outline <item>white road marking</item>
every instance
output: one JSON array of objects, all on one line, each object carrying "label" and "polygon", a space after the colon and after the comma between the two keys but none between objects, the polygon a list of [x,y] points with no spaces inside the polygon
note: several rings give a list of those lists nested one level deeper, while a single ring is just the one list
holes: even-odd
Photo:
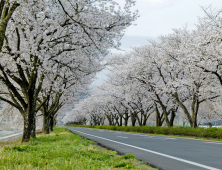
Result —
[{"label": "white road marking", "polygon": [[194,165],[200,167],[211,170],[221,170],[216,168],[215,168],[205,165],[197,163],[183,159],[172,156],[165,154],[150,150],[146,149],[131,145],[116,141],[101,137],[85,133],[80,131],[74,130],[72,130],[89,136],[90,136],[98,138],[112,142],[116,143],[130,147],[141,150],[152,153],[158,155],[172,159],[179,161],[184,162],[188,164]]},{"label": "white road marking", "polygon": [[175,140],[177,138],[162,138],[164,139],[160,139],[163,140]]},{"label": "white road marking", "polygon": [[3,137],[0,138],[0,140],[5,139],[12,137],[22,135],[20,134],[24,134],[22,132],[20,133],[18,133],[7,136]]},{"label": "white road marking", "polygon": [[148,138],[155,139],[166,140],[175,140],[177,138],[167,138],[163,137],[151,136],[148,136],[144,138]]},{"label": "white road marking", "polygon": [[150,138],[153,139],[162,139],[162,137],[153,137],[155,138]]},{"label": "white road marking", "polygon": [[129,137],[118,136],[117,137],[123,138],[127,138]]},{"label": "white road marking", "polygon": [[0,135],[0,137],[3,136],[4,136],[15,133],[16,132],[12,132],[8,133],[5,133]]},{"label": "white road marking", "polygon": [[152,138],[156,136],[147,136],[149,137],[144,137],[147,138]]},{"label": "white road marking", "polygon": [[130,135],[141,136],[146,136],[148,135],[136,134],[132,134]]},{"label": "white road marking", "polygon": [[206,142],[204,143],[216,144],[222,144],[221,142]]}]

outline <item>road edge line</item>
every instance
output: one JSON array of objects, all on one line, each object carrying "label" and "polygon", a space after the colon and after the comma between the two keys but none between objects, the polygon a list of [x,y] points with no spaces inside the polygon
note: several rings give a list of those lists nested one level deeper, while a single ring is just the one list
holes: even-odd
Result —
[{"label": "road edge line", "polygon": [[4,139],[7,139],[13,137],[18,136],[24,133],[21,133],[23,132],[19,133],[18,133],[11,135],[0,138],[0,141]]},{"label": "road edge line", "polygon": [[215,168],[205,165],[197,163],[183,159],[172,156],[165,154],[150,150],[146,149],[131,145],[120,142],[105,138],[89,134],[76,130],[72,130],[70,131],[74,131],[84,134],[94,137],[109,141],[120,144],[134,148],[148,152],[159,155],[165,157],[179,161],[187,163],[193,165],[207,169],[212,170],[221,170],[216,168]]}]

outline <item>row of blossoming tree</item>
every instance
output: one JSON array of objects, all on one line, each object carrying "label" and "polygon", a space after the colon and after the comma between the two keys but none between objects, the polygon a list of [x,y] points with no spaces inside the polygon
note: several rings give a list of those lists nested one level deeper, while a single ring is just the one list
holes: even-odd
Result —
[{"label": "row of blossoming tree", "polygon": [[0,27],[0,99],[4,102],[3,109],[0,114],[1,120],[8,121],[12,124],[23,124],[23,135],[22,142],[29,141],[30,137],[36,137],[36,124],[38,119],[43,125],[43,132],[48,134],[56,114],[72,107],[73,102],[78,99],[79,93],[85,91],[95,74],[104,67],[103,59],[108,53],[110,48],[117,48],[126,28],[130,26],[134,20],[138,17],[138,11],[132,12],[131,9],[135,2],[131,0],[127,0],[124,7],[119,6],[114,0],[27,0],[0,0],[0,12],[1,16]]},{"label": "row of blossoming tree", "polygon": [[84,116],[98,125],[106,123],[110,125],[126,126],[129,125],[135,126],[135,124],[142,126],[147,125],[147,121],[155,122],[156,126],[173,126],[175,122],[175,117],[179,116],[188,122],[191,127],[197,127],[203,119],[211,125],[212,121],[221,120],[222,116],[221,110],[222,102],[221,94],[222,90],[222,19],[221,12],[212,11],[210,7],[203,9],[206,15],[200,19],[195,30],[188,30],[187,28],[179,29],[174,29],[173,33],[163,36],[159,36],[157,42],[151,40],[148,45],[133,48],[131,51],[117,57],[113,57],[109,64],[111,64],[107,82],[99,87],[90,97],[80,102],[74,111],[69,113],[63,120],[67,122],[72,119],[77,119]]}]

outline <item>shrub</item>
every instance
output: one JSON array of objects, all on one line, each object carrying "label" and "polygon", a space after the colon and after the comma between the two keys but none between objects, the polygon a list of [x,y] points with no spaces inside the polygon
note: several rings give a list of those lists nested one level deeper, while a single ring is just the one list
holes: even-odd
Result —
[{"label": "shrub", "polygon": [[[198,137],[211,138],[222,139],[222,129],[218,128],[205,128],[199,127],[195,128],[187,127],[164,127],[146,126],[134,126],[136,127],[128,126],[111,126],[105,125],[97,126],[95,125],[91,127],[93,128],[102,129],[119,131],[132,132],[146,133],[153,134],[175,135],[186,136]],[[88,125],[70,125],[68,126],[84,127],[88,128],[92,126]]]}]

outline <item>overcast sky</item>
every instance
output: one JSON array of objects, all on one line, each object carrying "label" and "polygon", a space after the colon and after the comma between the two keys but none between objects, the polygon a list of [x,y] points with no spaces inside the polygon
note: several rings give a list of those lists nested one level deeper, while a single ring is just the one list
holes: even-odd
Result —
[{"label": "overcast sky", "polygon": [[[143,36],[152,37],[157,37],[158,35],[171,33],[173,28],[180,28],[187,24],[189,29],[195,29],[195,24],[198,20],[197,16],[203,16],[204,14],[200,6],[206,7],[210,5],[215,8],[222,9],[222,0],[137,0],[136,6],[133,8],[139,10],[140,16],[136,22],[137,26],[133,27],[133,26],[128,28],[125,35]],[[125,0],[118,0],[119,4],[123,4]]]},{"label": "overcast sky", "polygon": [[[136,6],[132,8],[139,10],[140,16],[136,22],[135,21],[136,26],[132,26],[127,29],[122,41],[122,49],[126,51],[131,49],[130,47],[147,44],[147,39],[156,39],[160,35],[164,35],[172,32],[172,28],[181,28],[187,25],[188,29],[195,29],[195,25],[198,21],[198,17],[204,16],[204,13],[200,6],[206,7],[210,5],[216,9],[222,9],[222,0],[136,0]],[[102,84],[106,79],[106,75],[107,71],[103,71],[97,74],[97,79],[92,84],[92,86],[96,86]],[[124,4],[125,0],[115,0],[122,5]]]}]

